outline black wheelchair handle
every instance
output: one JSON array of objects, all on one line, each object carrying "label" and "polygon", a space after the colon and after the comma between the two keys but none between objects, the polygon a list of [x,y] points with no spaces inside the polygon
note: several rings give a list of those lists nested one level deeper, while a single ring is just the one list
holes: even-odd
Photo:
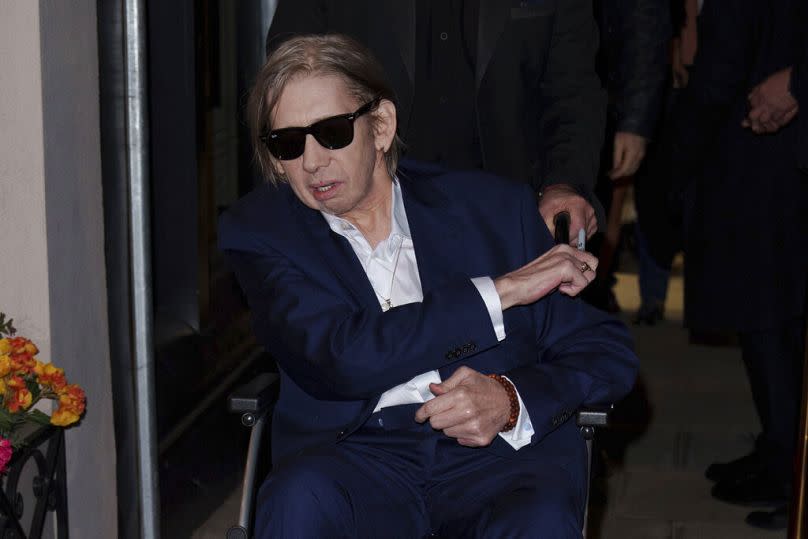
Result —
[{"label": "black wheelchair handle", "polygon": [[570,213],[566,211],[562,211],[555,215],[553,220],[555,231],[554,237],[556,244],[568,244],[570,240],[570,226],[571,218]]}]

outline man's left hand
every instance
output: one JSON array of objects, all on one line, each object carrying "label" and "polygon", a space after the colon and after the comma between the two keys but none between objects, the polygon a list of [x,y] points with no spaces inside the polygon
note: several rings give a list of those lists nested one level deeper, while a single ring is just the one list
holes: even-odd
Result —
[{"label": "man's left hand", "polygon": [[743,127],[751,128],[757,134],[771,133],[775,132],[790,122],[797,113],[799,108],[798,103],[789,90],[792,69],[789,67],[773,74],[753,89],[748,96],[748,100],[750,108],[749,112],[742,123]]},{"label": "man's left hand", "polygon": [[430,389],[436,397],[420,407],[416,413],[415,418],[420,424],[429,419],[432,428],[443,431],[447,436],[457,439],[459,444],[470,447],[481,447],[489,445],[508,421],[510,414],[510,398],[500,383],[466,366],[461,366],[446,380],[439,384],[430,384]]},{"label": "man's left hand", "polygon": [[554,184],[545,188],[539,201],[539,211],[551,234],[555,234],[554,217],[561,212],[570,212],[570,245],[577,246],[578,231],[582,228],[586,231],[587,238],[591,237],[597,230],[597,220],[594,209],[575,189],[570,186],[562,184]]},{"label": "man's left hand", "polygon": [[608,174],[611,180],[615,180],[633,175],[638,169],[645,155],[647,142],[645,137],[633,133],[620,131],[616,133],[614,138],[613,159],[613,167]]}]

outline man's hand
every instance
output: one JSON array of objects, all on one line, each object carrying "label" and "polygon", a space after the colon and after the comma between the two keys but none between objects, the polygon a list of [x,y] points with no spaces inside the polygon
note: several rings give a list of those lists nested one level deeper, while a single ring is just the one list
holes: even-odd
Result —
[{"label": "man's hand", "polygon": [[643,137],[633,133],[620,131],[616,133],[614,138],[613,159],[613,168],[608,174],[611,179],[615,180],[632,175],[637,171],[645,155],[647,140]]},{"label": "man's hand", "polygon": [[545,188],[539,202],[539,211],[551,234],[555,233],[554,217],[559,213],[566,211],[570,213],[570,243],[577,243],[578,232],[582,227],[586,232],[587,237],[591,237],[597,230],[597,221],[593,207],[572,187],[562,184],[555,184]]},{"label": "man's hand", "polygon": [[526,305],[534,302],[547,295],[557,288],[566,295],[574,296],[581,292],[595,277],[598,261],[596,257],[586,251],[579,251],[568,245],[557,245],[523,267],[497,278],[494,283],[500,298],[503,311],[515,305]]},{"label": "man's hand", "polygon": [[500,383],[466,366],[461,366],[448,379],[439,384],[430,384],[430,389],[436,397],[426,403],[417,410],[415,420],[420,423],[429,420],[432,428],[443,431],[445,435],[456,439],[460,445],[471,447],[480,447],[489,445],[508,421],[510,416],[510,398]]},{"label": "man's hand", "polygon": [[773,74],[756,86],[748,96],[750,111],[742,123],[743,127],[750,128],[757,134],[770,133],[775,132],[790,122],[797,113],[799,108],[798,103],[789,90],[791,74],[792,69],[789,67]]}]

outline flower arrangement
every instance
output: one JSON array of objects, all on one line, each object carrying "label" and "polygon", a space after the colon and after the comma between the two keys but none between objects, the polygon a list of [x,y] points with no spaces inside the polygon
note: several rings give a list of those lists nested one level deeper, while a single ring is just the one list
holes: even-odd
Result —
[{"label": "flower arrangement", "polygon": [[[6,320],[6,315],[0,312],[0,474],[5,471],[14,449],[20,447],[23,441],[20,427],[26,423],[66,427],[78,422],[85,410],[86,397],[83,390],[77,384],[68,384],[63,369],[39,361],[36,356],[39,351],[33,342],[23,337],[16,337],[12,319]],[[50,399],[57,402],[58,406],[51,416],[32,407],[42,399]]]}]

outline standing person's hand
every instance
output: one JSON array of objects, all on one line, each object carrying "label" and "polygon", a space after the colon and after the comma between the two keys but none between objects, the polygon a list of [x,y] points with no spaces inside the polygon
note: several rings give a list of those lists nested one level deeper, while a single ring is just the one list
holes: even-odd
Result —
[{"label": "standing person's hand", "polygon": [[775,132],[789,123],[797,115],[799,108],[798,102],[791,94],[789,89],[792,69],[789,67],[773,74],[754,88],[748,95],[750,110],[741,124],[759,134]]},{"label": "standing person's hand", "polygon": [[538,205],[539,211],[551,234],[555,234],[554,218],[557,214],[567,211],[570,215],[570,241],[577,243],[578,231],[583,228],[588,239],[597,231],[597,220],[594,209],[589,202],[570,186],[562,184],[554,184],[544,189]]},{"label": "standing person's hand", "polygon": [[626,177],[634,174],[639,167],[645,155],[647,140],[642,136],[633,133],[620,131],[616,133],[614,138],[613,159],[613,166],[611,171],[609,171],[609,177],[614,180]]}]

